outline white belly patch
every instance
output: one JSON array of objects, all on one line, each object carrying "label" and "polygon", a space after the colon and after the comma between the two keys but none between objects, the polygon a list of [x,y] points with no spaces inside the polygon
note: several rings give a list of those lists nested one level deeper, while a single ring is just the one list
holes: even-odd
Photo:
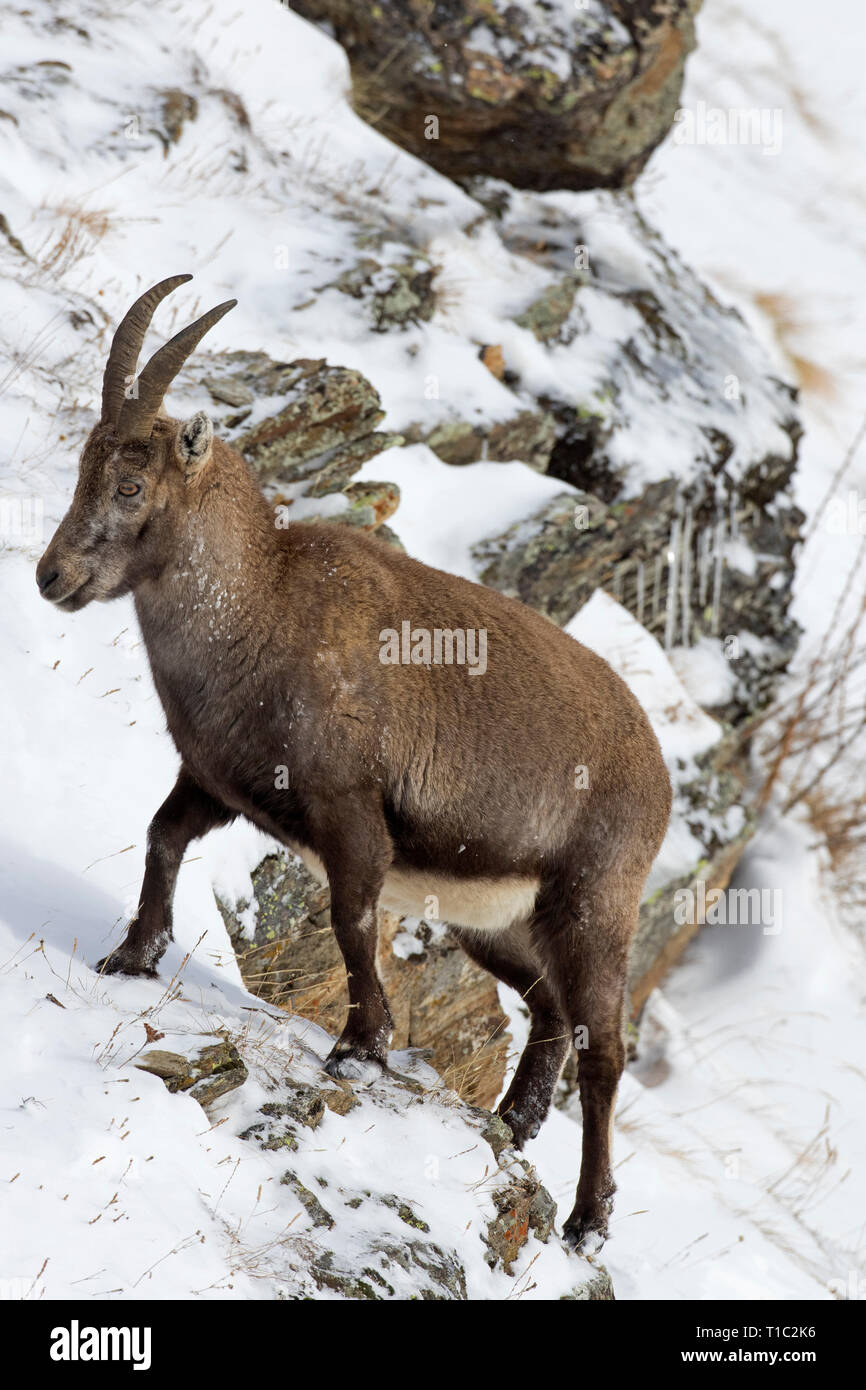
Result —
[{"label": "white belly patch", "polygon": [[[380,906],[398,915],[405,915],[493,932],[507,929],[518,922],[525,921],[533,911],[540,884],[537,878],[515,875],[498,878],[455,879],[414,870],[394,869],[387,874],[380,899]],[[327,885],[327,877],[323,863],[312,851],[297,845],[290,846],[320,883]]]}]

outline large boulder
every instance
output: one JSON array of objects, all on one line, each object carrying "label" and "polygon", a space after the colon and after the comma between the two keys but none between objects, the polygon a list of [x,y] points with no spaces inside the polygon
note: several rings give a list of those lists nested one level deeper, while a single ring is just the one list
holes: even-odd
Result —
[{"label": "large boulder", "polygon": [[543,190],[622,186],[631,183],[670,127],[678,103],[686,57],[695,45],[694,17],[701,0],[593,0],[583,5],[543,5],[530,0],[382,0],[363,6],[347,0],[292,0],[292,9],[327,28],[345,48],[351,65],[354,108],[383,134],[454,179],[491,174],[518,186]]},{"label": "large boulder", "polygon": [[224,433],[245,456],[263,483],[319,482],[319,494],[338,490],[369,458],[400,441],[400,436],[377,431],[384,417],[378,392],[360,371],[328,364],[324,359],[301,359],[288,362],[275,361],[262,352],[235,351],[218,354],[201,354],[194,365],[197,377],[210,395],[210,408]]},{"label": "large boulder", "polygon": [[703,645],[719,654],[730,678],[697,696],[725,721],[739,726],[768,704],[795,648],[799,630],[789,614],[795,558],[803,517],[793,501],[792,482],[801,431],[794,391],[775,376],[764,352],[739,314],[712,293],[623,196],[582,194],[566,208],[534,195],[492,188],[497,198],[499,236],[510,250],[545,266],[551,278],[513,319],[524,333],[503,335],[505,368],[526,358],[525,333],[541,345],[551,384],[539,388],[538,349],[531,356],[533,381],[514,371],[511,387],[526,409],[544,410],[555,435],[545,469],[576,490],[551,499],[535,515],[476,546],[479,577],[565,625],[600,587],[619,599],[668,650],[690,651]]}]

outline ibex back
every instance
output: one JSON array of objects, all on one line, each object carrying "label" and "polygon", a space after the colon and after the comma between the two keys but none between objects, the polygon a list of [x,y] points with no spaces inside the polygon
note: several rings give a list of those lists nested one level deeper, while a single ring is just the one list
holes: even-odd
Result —
[{"label": "ibex back", "polygon": [[[622,1037],[627,961],[645,879],[666,831],[671,787],[655,736],[639,704],[607,663],[530,609],[494,591],[427,567],[377,540],[339,526],[297,523],[281,530],[242,457],[216,438],[205,414],[181,424],[161,414],[163,395],[200,338],[235,302],[221,305],[172,339],[147,363],[130,393],[145,332],[160,300],[189,276],[164,281],[139,299],[116,331],[105,373],[101,419],[84,446],[73,502],[37,567],[42,595],[66,612],[132,592],[157,691],[182,762],[176,785],[151,822],[140,906],[122,944],[99,967],[106,972],[153,973],[172,936],[172,899],[181,859],[190,841],[242,815],[303,856],[330,883],[332,924],[345,961],[350,1002],[346,1024],[325,1065],[331,1075],[367,1080],[385,1064],[393,1021],[375,966],[379,903],[421,916],[432,897],[468,955],[523,996],[532,1017],[529,1040],[500,1109],[519,1146],[539,1131],[571,1042],[578,1037],[584,1149],[576,1202],[563,1233],[573,1246],[605,1235],[611,1202],[610,1126],[624,1054]],[[436,632],[485,634],[486,669],[433,659],[424,638]],[[389,650],[408,622],[412,651]]]}]

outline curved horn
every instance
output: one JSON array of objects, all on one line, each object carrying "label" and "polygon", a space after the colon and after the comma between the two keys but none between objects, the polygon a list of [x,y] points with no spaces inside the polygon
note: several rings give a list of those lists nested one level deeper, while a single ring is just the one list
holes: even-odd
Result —
[{"label": "curved horn", "polygon": [[152,356],[138,377],[138,397],[124,400],[117,423],[116,432],[118,438],[126,442],[149,439],[157,413],[170,384],[201,339],[239,301],[232,299],[212,309],[172,338]]},{"label": "curved horn", "polygon": [[126,386],[134,377],[143,340],[155,311],[162,300],[175,289],[193,278],[191,274],[182,274],[165,279],[150,289],[137,300],[123,318],[114,335],[103,378],[102,408],[101,420],[103,424],[115,425],[124,403]]}]

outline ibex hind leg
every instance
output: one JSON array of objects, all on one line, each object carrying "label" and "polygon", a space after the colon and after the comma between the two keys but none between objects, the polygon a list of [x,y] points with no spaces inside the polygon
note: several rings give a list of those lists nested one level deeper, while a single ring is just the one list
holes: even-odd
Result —
[{"label": "ibex hind leg", "polygon": [[511,1129],[518,1149],[537,1134],[548,1112],[568,1048],[570,1033],[553,994],[544,976],[544,969],[533,951],[528,929],[521,925],[504,932],[486,933],[465,928],[453,929],[461,945],[474,961],[520,994],[530,1013],[531,1024],[529,1037],[510,1085],[498,1108],[498,1112]]},{"label": "ibex hind leg", "polygon": [[578,1052],[578,1076],[583,1125],[581,1166],[575,1205],[563,1225],[564,1240],[576,1249],[600,1248],[607,1236],[615,1186],[612,1171],[612,1122],[617,1089],[625,1061],[624,1026],[628,950],[637,922],[638,900],[634,888],[636,878],[610,874],[593,879],[569,875],[561,882],[543,886],[532,927],[534,944],[567,1020],[570,1037]]}]

